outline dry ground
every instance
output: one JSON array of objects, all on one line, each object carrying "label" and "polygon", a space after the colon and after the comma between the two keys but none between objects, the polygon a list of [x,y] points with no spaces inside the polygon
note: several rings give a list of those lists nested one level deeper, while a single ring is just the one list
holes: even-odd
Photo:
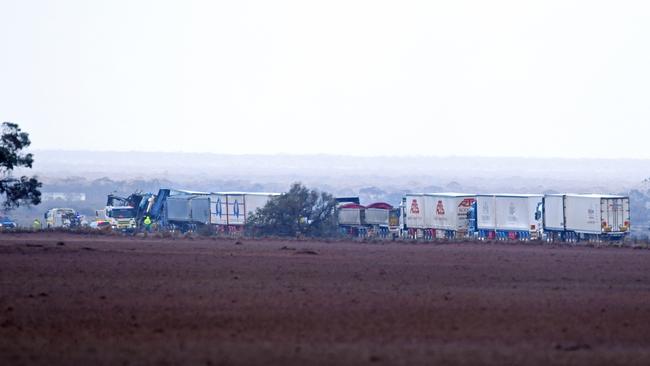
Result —
[{"label": "dry ground", "polygon": [[267,240],[173,240],[52,234],[0,234],[0,365],[140,364],[271,365],[394,364],[512,364],[650,365],[650,251],[622,248],[592,248],[563,246],[488,244],[426,244],[283,241]]}]

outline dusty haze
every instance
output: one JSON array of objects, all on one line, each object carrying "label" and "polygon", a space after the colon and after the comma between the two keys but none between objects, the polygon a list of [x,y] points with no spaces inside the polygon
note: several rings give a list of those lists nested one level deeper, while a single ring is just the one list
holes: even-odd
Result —
[{"label": "dusty haze", "polygon": [[367,157],[332,155],[238,155],[179,153],[70,151],[36,150],[35,173],[45,178],[84,177],[89,179],[107,177],[114,179],[165,179],[188,183],[223,179],[228,180],[237,179],[260,183],[285,183],[299,180],[318,185],[339,188],[374,185],[396,185],[408,189],[425,188],[432,185],[444,188],[457,188],[454,184],[479,192],[506,190],[514,192],[540,192],[548,190],[585,192],[590,191],[618,192],[643,187],[643,180],[650,177],[650,160],[636,159],[574,159],[528,158],[452,157],[428,157],[424,156],[402,157]]}]

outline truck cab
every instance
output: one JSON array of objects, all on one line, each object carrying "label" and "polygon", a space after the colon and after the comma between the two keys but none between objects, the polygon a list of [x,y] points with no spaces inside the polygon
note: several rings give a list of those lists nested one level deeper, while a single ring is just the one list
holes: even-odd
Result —
[{"label": "truck cab", "polygon": [[98,219],[108,221],[110,224],[112,229],[117,230],[134,230],[136,227],[136,211],[134,207],[126,206],[108,206],[103,210],[96,211],[96,215]]}]

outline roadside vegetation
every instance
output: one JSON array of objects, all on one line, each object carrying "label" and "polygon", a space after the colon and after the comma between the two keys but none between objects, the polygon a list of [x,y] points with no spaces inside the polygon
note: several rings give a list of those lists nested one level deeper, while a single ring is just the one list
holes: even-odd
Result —
[{"label": "roadside vegetation", "polygon": [[12,174],[16,168],[31,168],[34,161],[32,153],[24,153],[23,150],[30,146],[31,142],[28,133],[22,131],[17,124],[8,122],[3,122],[0,128],[0,199],[2,202],[2,208],[6,211],[24,205],[38,205],[41,201],[41,193],[39,189],[42,185],[36,177],[32,177],[24,176],[16,177]]},{"label": "roadside vegetation", "polygon": [[294,183],[288,192],[271,199],[265,206],[249,217],[246,227],[246,234],[253,236],[269,236],[292,237],[300,236],[313,237],[333,237],[337,235],[336,202],[331,194],[307,188],[299,183]]}]

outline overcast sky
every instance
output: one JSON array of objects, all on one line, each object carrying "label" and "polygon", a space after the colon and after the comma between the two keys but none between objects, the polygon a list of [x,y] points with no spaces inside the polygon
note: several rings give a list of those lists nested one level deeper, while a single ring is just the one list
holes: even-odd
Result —
[{"label": "overcast sky", "polygon": [[0,0],[0,120],[15,121],[31,134],[34,148],[208,152],[223,153],[318,153],[366,155],[436,155],[650,158],[650,1],[317,1],[54,1]]}]

